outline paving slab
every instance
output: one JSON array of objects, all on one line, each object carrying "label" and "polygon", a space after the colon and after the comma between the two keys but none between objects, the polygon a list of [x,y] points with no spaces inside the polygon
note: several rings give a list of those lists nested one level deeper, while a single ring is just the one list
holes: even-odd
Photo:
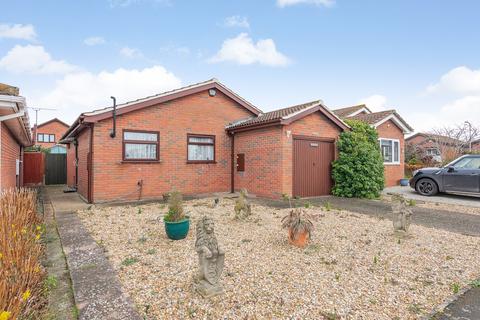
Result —
[{"label": "paving slab", "polygon": [[113,268],[101,249],[90,235],[75,212],[90,207],[75,193],[63,193],[64,186],[45,187],[46,193],[54,208],[56,221],[72,282],[74,297],[79,313],[79,320],[128,319],[136,320],[141,318],[134,308],[130,299],[122,289],[120,282]]}]

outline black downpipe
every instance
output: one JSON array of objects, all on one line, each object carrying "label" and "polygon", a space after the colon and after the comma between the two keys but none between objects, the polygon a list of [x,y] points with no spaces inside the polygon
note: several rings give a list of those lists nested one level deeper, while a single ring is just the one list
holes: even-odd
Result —
[{"label": "black downpipe", "polygon": [[73,144],[75,148],[75,183],[74,187],[76,191],[78,188],[78,160],[79,162],[78,155],[78,141],[76,138],[73,142]]},{"label": "black downpipe", "polygon": [[112,130],[110,134],[110,137],[113,138],[116,136],[116,98],[112,96],[111,97],[112,101],[113,99],[113,126]]}]

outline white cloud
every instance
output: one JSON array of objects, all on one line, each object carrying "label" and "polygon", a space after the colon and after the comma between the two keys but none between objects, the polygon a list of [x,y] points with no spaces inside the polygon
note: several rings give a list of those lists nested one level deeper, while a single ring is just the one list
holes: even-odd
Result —
[{"label": "white cloud", "polygon": [[426,88],[426,92],[430,94],[425,97],[434,99],[437,106],[435,111],[426,112],[421,110],[413,112],[411,117],[416,129],[426,131],[430,130],[435,127],[445,126],[460,125],[467,120],[480,127],[480,69],[471,69],[465,66],[460,66],[452,69],[440,77],[440,79]]},{"label": "white cloud", "polygon": [[465,93],[473,93],[480,94],[480,69],[474,70],[464,66],[460,66],[451,70],[442,76],[439,82],[436,83],[427,87],[427,92],[430,93],[446,92]]},{"label": "white cloud", "polygon": [[478,96],[465,96],[445,105],[441,109],[441,113],[447,120],[452,121],[463,122],[468,120],[473,121],[478,125],[480,125],[480,95]]},{"label": "white cloud", "polygon": [[223,43],[221,48],[216,55],[209,59],[210,62],[214,63],[227,61],[234,62],[241,65],[248,65],[256,63],[269,66],[285,66],[290,63],[290,59],[276,49],[276,45],[272,39],[262,39],[254,43],[247,33],[241,33],[235,38],[226,39]]},{"label": "white cloud", "polygon": [[142,52],[136,48],[124,47],[120,49],[120,54],[125,57],[128,58],[132,59],[133,58],[142,58],[143,56]]},{"label": "white cloud", "polygon": [[30,41],[34,41],[36,37],[36,33],[33,25],[29,24],[25,25],[21,24],[16,24],[12,25],[6,24],[0,24],[0,39],[2,38],[21,39]]},{"label": "white cloud", "polygon": [[54,60],[48,52],[46,52],[43,46],[25,45],[27,46],[16,45],[2,58],[0,60],[0,68],[4,69],[12,73],[17,73],[34,74],[38,75],[47,74],[63,74],[71,72],[79,68],[70,64],[63,60]]},{"label": "white cloud", "polygon": [[364,98],[359,101],[359,104],[364,104],[373,112],[385,110],[386,109],[386,105],[387,99],[384,95],[375,94],[368,97]]},{"label": "white cloud", "polygon": [[30,98],[33,105],[50,106],[57,108],[59,116],[67,121],[73,121],[80,113],[107,106],[111,104],[110,96],[115,96],[119,103],[136,99],[159,93],[176,88],[181,87],[181,81],[172,73],[168,71],[162,66],[157,65],[142,70],[121,68],[112,72],[106,71],[95,73],[84,71],[68,74],[58,81],[53,89],[48,91],[45,95]]},{"label": "white cloud", "polygon": [[104,38],[99,36],[91,36],[93,37],[89,37],[84,40],[84,44],[88,46],[92,46],[104,44],[106,42]]},{"label": "white cloud", "polygon": [[291,6],[299,4],[307,4],[319,6],[330,7],[334,5],[335,4],[335,0],[277,0],[277,4],[278,6],[283,8],[284,7]]},{"label": "white cloud", "polygon": [[238,15],[234,15],[236,16],[232,16],[225,18],[224,22],[224,26],[227,27],[234,27],[249,28],[250,26],[247,17],[240,16]]}]

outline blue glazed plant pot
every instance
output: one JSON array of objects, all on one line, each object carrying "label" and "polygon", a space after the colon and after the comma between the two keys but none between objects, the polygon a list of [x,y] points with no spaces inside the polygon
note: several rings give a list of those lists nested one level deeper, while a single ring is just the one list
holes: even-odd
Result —
[{"label": "blue glazed plant pot", "polygon": [[173,222],[164,220],[165,228],[166,233],[168,237],[169,238],[173,240],[178,240],[183,239],[187,236],[189,229],[189,218],[187,215],[184,220]]},{"label": "blue glazed plant pot", "polygon": [[409,184],[409,179],[400,179],[400,185],[403,186],[408,186]]}]

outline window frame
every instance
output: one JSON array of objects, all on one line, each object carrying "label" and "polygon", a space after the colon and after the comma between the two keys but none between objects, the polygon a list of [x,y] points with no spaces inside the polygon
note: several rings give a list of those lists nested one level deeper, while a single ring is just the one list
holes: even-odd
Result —
[{"label": "window frame", "polygon": [[[215,135],[203,134],[199,134],[187,133],[187,142],[186,149],[187,164],[212,164],[216,163],[216,137]],[[213,160],[189,160],[189,145],[214,146],[213,147]],[[193,142],[191,143],[189,139],[193,137],[194,138],[211,138],[213,139],[213,143],[209,143]]]},{"label": "window frame", "polygon": [[[38,142],[45,143],[55,143],[55,134],[43,133],[37,133],[37,137],[36,141]],[[41,140],[40,138],[41,135]],[[52,139],[53,136],[53,141]]]},{"label": "window frame", "polygon": [[[380,150],[382,157],[384,166],[385,165],[400,165],[401,161],[401,144],[399,139],[387,138],[378,138],[379,146],[380,146]],[[386,162],[383,154],[382,147],[382,141],[391,141],[392,145],[392,161],[390,162]],[[397,155],[398,157],[398,161],[395,161],[395,142],[398,143],[398,151]]]},{"label": "window frame", "polygon": [[[160,135],[159,131],[140,130],[128,129],[122,129],[122,162],[133,162],[131,163],[139,162],[143,163],[154,162],[159,162]],[[156,144],[156,155],[155,159],[129,158],[125,158],[126,144],[149,144],[151,145]],[[134,140],[125,140],[125,132],[142,133],[152,134],[156,134],[157,138],[157,141]]]}]

